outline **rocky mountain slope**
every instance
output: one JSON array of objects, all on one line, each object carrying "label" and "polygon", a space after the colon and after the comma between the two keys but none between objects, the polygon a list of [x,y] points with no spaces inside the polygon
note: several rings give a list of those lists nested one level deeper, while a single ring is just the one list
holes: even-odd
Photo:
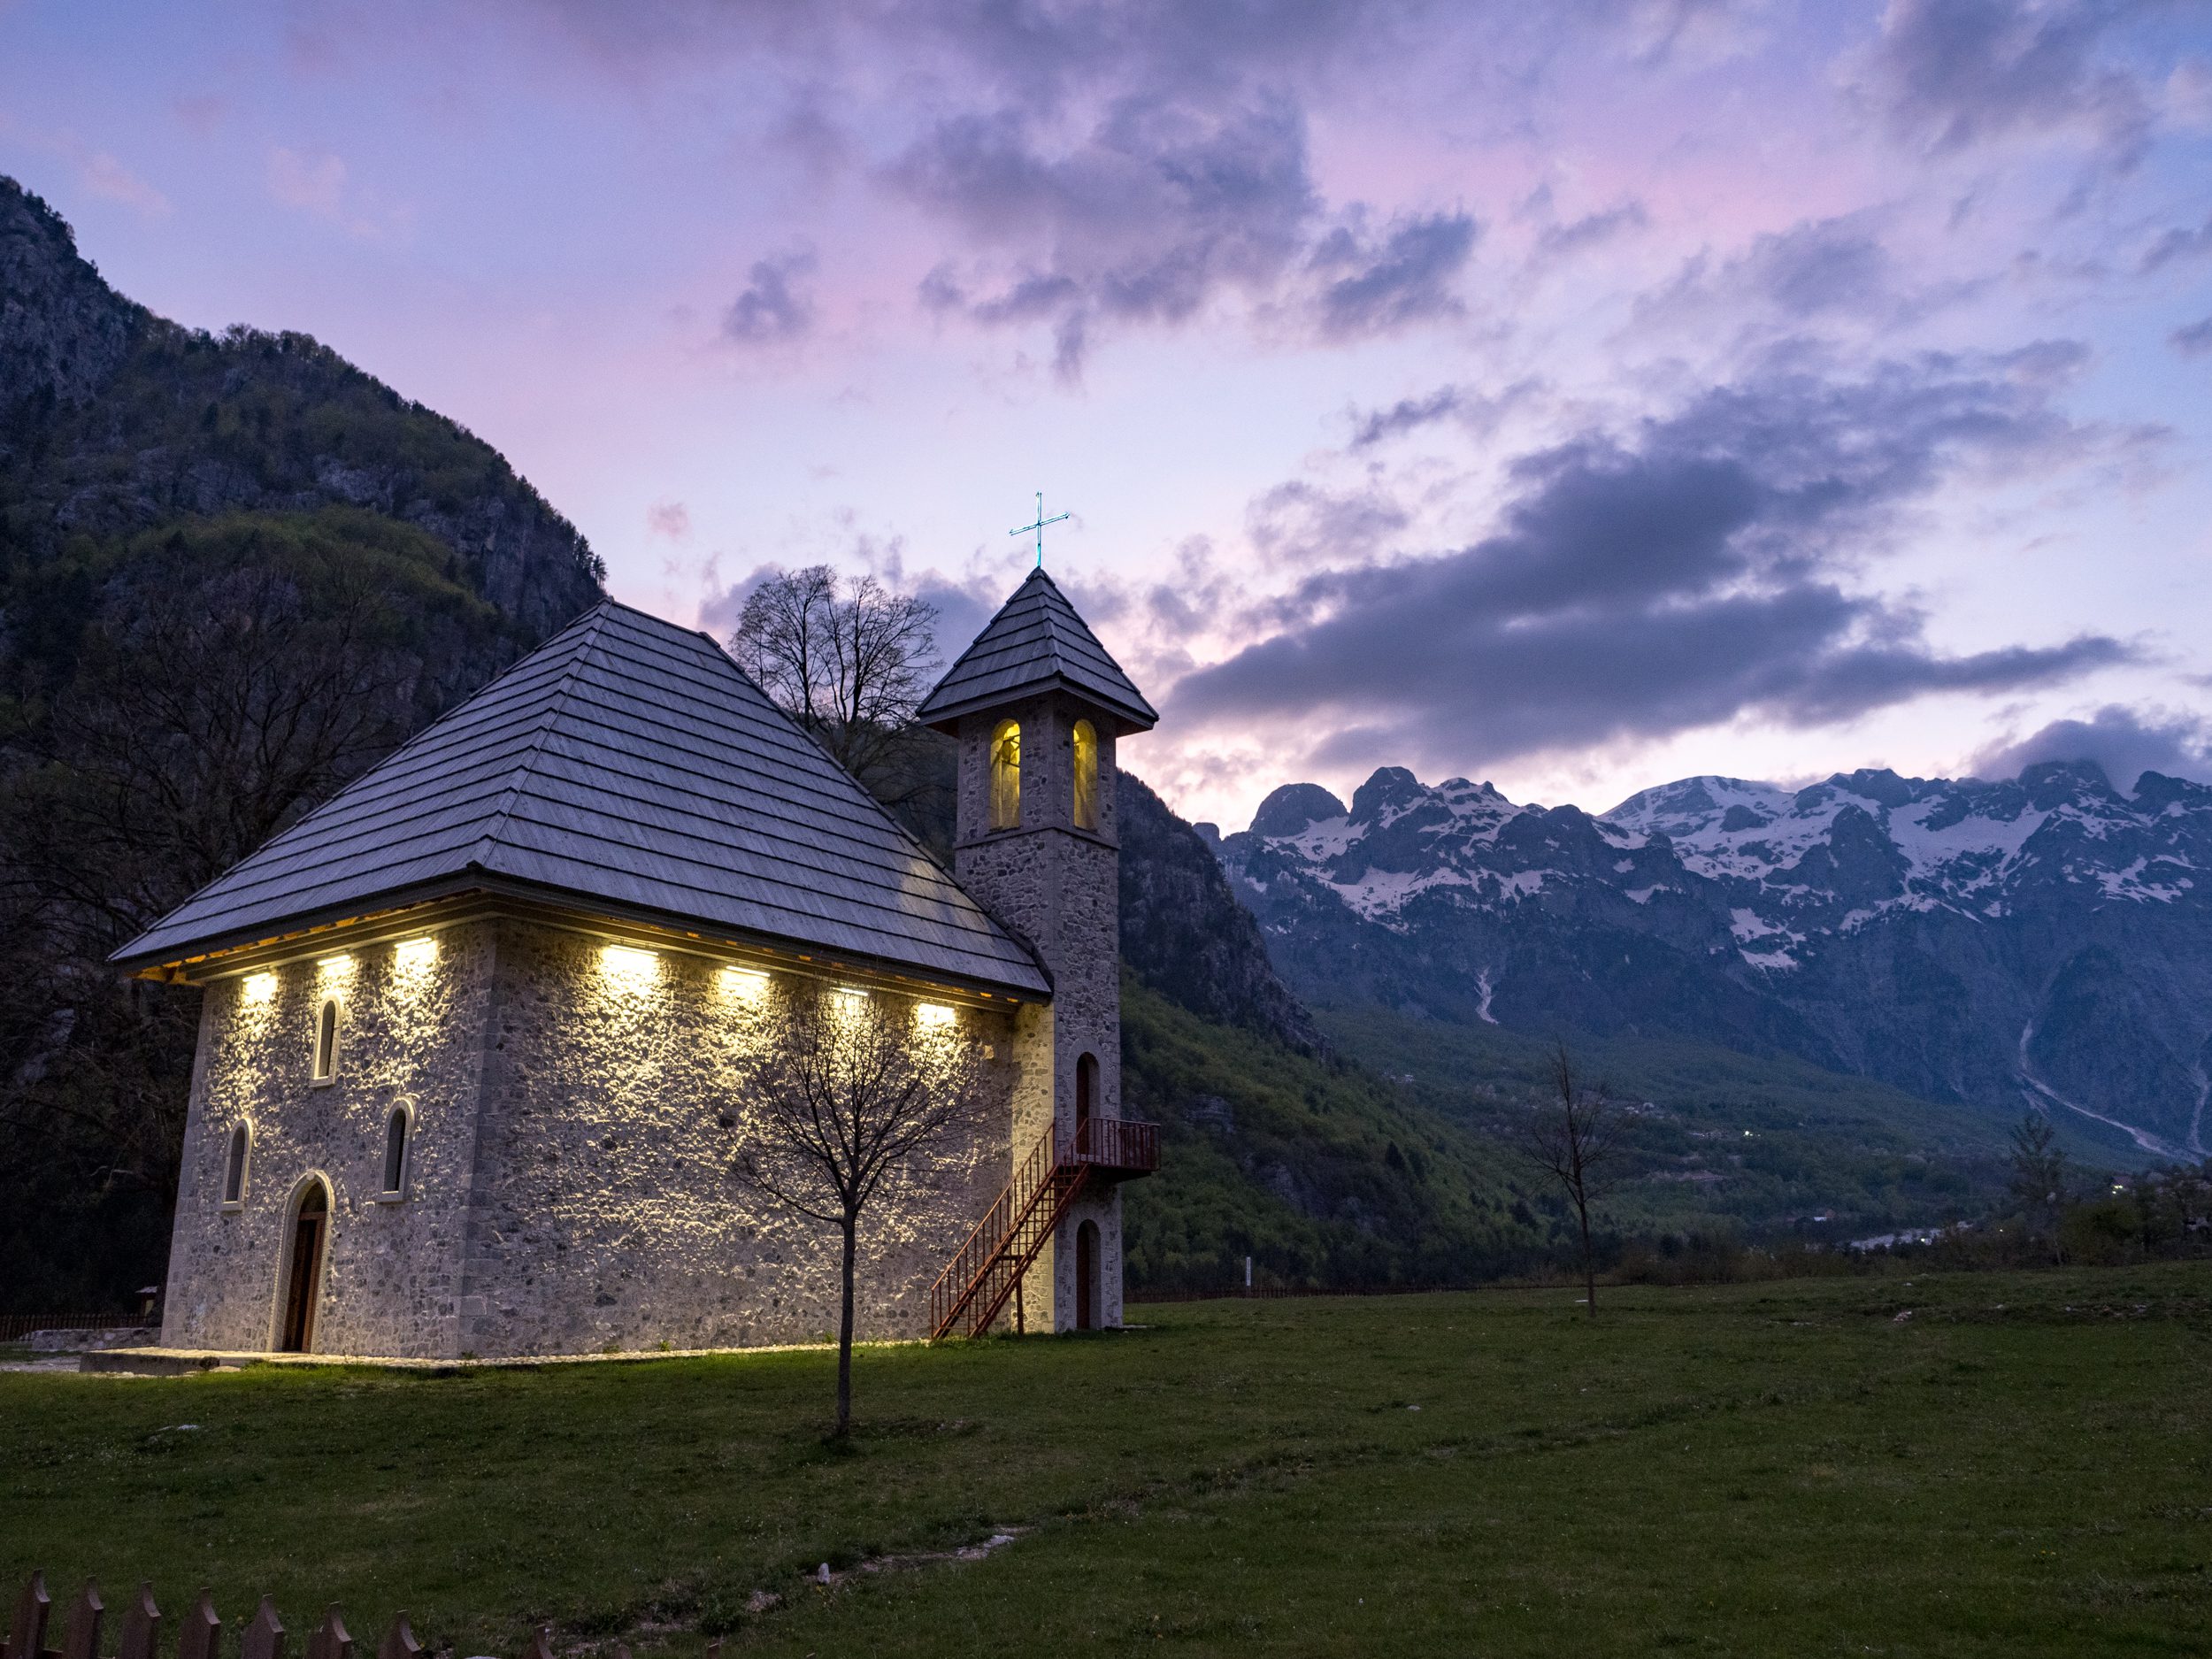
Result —
[{"label": "rocky mountain slope", "polygon": [[69,536],[111,537],[180,518],[242,511],[300,511],[337,506],[367,510],[419,528],[450,550],[449,575],[541,638],[596,600],[603,571],[579,534],[492,449],[450,420],[407,400],[306,336],[234,327],[219,337],[171,324],[116,293],[77,251],[70,227],[39,198],[0,176],[0,550],[35,559],[50,557]]},{"label": "rocky mountain slope", "polygon": [[2212,1055],[2212,788],[2148,772],[2128,792],[2082,763],[2032,766],[2016,781],[1919,780],[1866,770],[1794,791],[1725,778],[1692,778],[1641,793],[1605,814],[1513,804],[1488,785],[1456,779],[1429,787],[1399,767],[1378,770],[1346,804],[1312,784],[1279,788],[1217,854],[1294,988],[1317,1002],[1376,1005],[1477,1025],[1694,1037],[1754,1054],[1786,1054],[1937,1099],[1974,1103],[2008,1117],[2032,1104],[2097,1127],[2137,1156],[2203,1154]]}]

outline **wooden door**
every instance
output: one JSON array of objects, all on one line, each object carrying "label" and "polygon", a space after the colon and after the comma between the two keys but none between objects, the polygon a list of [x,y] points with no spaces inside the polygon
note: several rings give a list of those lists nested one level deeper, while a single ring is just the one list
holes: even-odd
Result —
[{"label": "wooden door", "polygon": [[286,1302],[279,1344],[280,1351],[307,1352],[311,1350],[317,1297],[328,1221],[327,1196],[319,1182],[303,1195],[296,1218],[288,1258]]}]

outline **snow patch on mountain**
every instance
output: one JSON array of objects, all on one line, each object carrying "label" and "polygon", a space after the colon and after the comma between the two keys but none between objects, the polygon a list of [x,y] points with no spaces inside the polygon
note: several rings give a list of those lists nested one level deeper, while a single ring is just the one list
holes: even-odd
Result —
[{"label": "snow patch on mountain", "polygon": [[[1824,1065],[1864,1071],[1916,1091],[2016,1112],[2024,1094],[2055,1109],[2129,1127],[2139,1148],[2195,1146],[2212,1076],[2212,787],[2147,772],[2124,795],[2091,764],[2044,763],[2008,781],[1914,779],[1872,769],[1798,788],[1716,775],[1686,779],[1636,794],[1605,814],[1512,803],[1489,784],[1456,778],[1429,787],[1403,768],[1380,768],[1345,803],[1315,785],[1288,785],[1271,796],[1249,830],[1222,838],[1216,854],[1273,941],[1279,966],[1310,994],[1377,1000],[1481,1024],[1681,1031],[1762,1050],[1778,1044]],[[2045,1033],[2032,1071],[2017,1044],[2026,1022]]]}]

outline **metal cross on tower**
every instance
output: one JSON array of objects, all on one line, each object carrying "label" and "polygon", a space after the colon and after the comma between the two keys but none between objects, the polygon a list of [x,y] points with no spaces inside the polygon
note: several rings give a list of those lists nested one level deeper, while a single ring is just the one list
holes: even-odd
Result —
[{"label": "metal cross on tower", "polygon": [[1036,535],[1036,567],[1041,569],[1043,549],[1042,530],[1048,526],[1068,519],[1072,515],[1065,511],[1048,518],[1043,514],[1041,492],[1037,492],[1037,516],[1033,524],[1016,528],[1009,532],[1010,535],[1019,536],[1034,532]]}]

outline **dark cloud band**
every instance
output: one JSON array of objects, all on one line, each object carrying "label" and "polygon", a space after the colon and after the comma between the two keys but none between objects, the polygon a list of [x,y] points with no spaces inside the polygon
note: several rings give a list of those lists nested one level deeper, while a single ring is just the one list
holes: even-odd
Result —
[{"label": "dark cloud band", "polygon": [[2083,455],[2098,439],[2052,410],[2062,348],[1980,359],[1932,356],[1847,381],[1782,371],[1711,391],[1624,441],[1594,434],[1523,458],[1511,470],[1520,489],[1497,534],[1474,545],[1424,558],[1341,562],[1308,576],[1286,603],[1281,631],[1178,684],[1170,711],[1190,723],[1306,722],[1326,762],[1333,730],[1354,750],[1393,740],[1407,752],[1472,765],[1632,736],[1650,738],[1747,715],[1800,725],[1832,722],[1935,692],[1993,693],[2061,681],[2131,658],[2132,647],[2101,634],[1962,655],[1944,655],[1925,641],[1917,614],[1895,601],[1850,589],[1853,561],[1880,543],[1899,513],[1960,469],[2004,472]]}]

